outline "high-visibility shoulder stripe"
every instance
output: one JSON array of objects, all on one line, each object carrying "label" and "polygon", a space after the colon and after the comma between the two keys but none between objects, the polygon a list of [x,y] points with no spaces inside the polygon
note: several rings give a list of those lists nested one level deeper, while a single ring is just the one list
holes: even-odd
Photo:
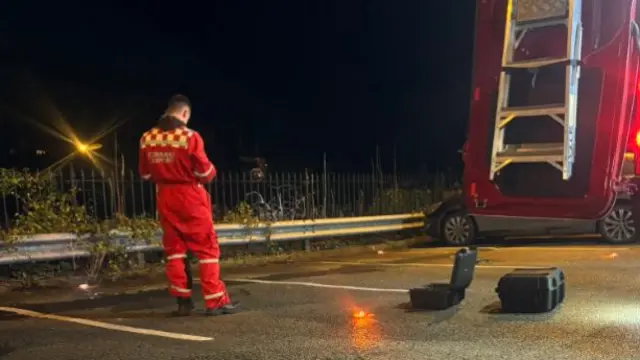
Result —
[{"label": "high-visibility shoulder stripe", "polygon": [[214,169],[214,168],[213,164],[210,164],[210,167],[206,171],[202,173],[194,171],[194,175],[197,177],[206,177],[210,175]]}]

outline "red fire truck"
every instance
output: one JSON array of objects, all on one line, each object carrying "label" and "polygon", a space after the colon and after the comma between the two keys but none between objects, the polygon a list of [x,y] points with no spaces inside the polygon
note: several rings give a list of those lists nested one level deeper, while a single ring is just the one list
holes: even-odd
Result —
[{"label": "red fire truck", "polygon": [[471,105],[467,139],[463,152],[464,162],[463,196],[445,201],[431,208],[427,215],[429,234],[450,244],[466,245],[481,237],[600,233],[607,242],[620,243],[634,241],[636,233],[632,211],[635,194],[634,179],[640,172],[640,123],[638,78],[640,61],[640,35],[636,0],[477,0]]}]

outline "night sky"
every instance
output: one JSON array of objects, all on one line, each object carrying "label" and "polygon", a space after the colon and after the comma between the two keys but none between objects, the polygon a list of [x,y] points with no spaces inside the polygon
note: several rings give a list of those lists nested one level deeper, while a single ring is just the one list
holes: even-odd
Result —
[{"label": "night sky", "polygon": [[[3,130],[0,145],[2,167],[43,166],[70,151],[72,147],[37,128],[36,122],[52,127],[64,118],[83,139],[93,136],[113,121],[124,121],[116,133],[128,162],[135,166],[137,142],[142,132],[154,125],[172,93],[183,93],[192,100],[194,113],[189,126],[203,134],[209,155],[220,169],[238,169],[241,156],[264,156],[271,167],[280,170],[321,169],[324,152],[331,170],[369,171],[378,144],[386,170],[390,171],[395,148],[400,173],[430,172],[460,165],[458,150],[465,140],[469,98],[475,1],[401,0],[323,0],[255,1],[227,0],[190,4],[186,1],[135,5],[126,7],[89,2],[64,6],[61,2],[18,2],[0,7],[0,117]],[[101,140],[105,154],[112,152],[113,133]],[[35,149],[47,149],[47,156],[34,160]]]}]

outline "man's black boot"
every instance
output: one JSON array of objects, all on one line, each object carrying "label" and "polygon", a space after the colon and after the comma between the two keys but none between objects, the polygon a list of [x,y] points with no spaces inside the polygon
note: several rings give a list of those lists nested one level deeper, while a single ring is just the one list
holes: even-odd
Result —
[{"label": "man's black boot", "polygon": [[205,315],[208,316],[215,316],[222,315],[233,314],[239,311],[238,307],[239,303],[240,302],[233,302],[235,303],[231,303],[221,306],[222,307],[211,308],[207,308],[205,311]]},{"label": "man's black boot", "polygon": [[192,299],[190,297],[188,298],[184,298],[178,297],[177,299],[176,297],[178,308],[173,314],[176,316],[189,316],[194,308],[194,304]]}]

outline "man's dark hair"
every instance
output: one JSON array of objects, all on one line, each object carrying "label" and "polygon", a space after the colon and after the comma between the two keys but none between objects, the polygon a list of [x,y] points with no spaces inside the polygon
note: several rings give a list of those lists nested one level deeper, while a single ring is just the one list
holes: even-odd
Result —
[{"label": "man's dark hair", "polygon": [[191,104],[188,98],[184,95],[180,94],[175,94],[177,95],[172,96],[169,101],[167,111],[169,113],[180,110],[185,106],[189,107],[190,110],[191,108]]}]

